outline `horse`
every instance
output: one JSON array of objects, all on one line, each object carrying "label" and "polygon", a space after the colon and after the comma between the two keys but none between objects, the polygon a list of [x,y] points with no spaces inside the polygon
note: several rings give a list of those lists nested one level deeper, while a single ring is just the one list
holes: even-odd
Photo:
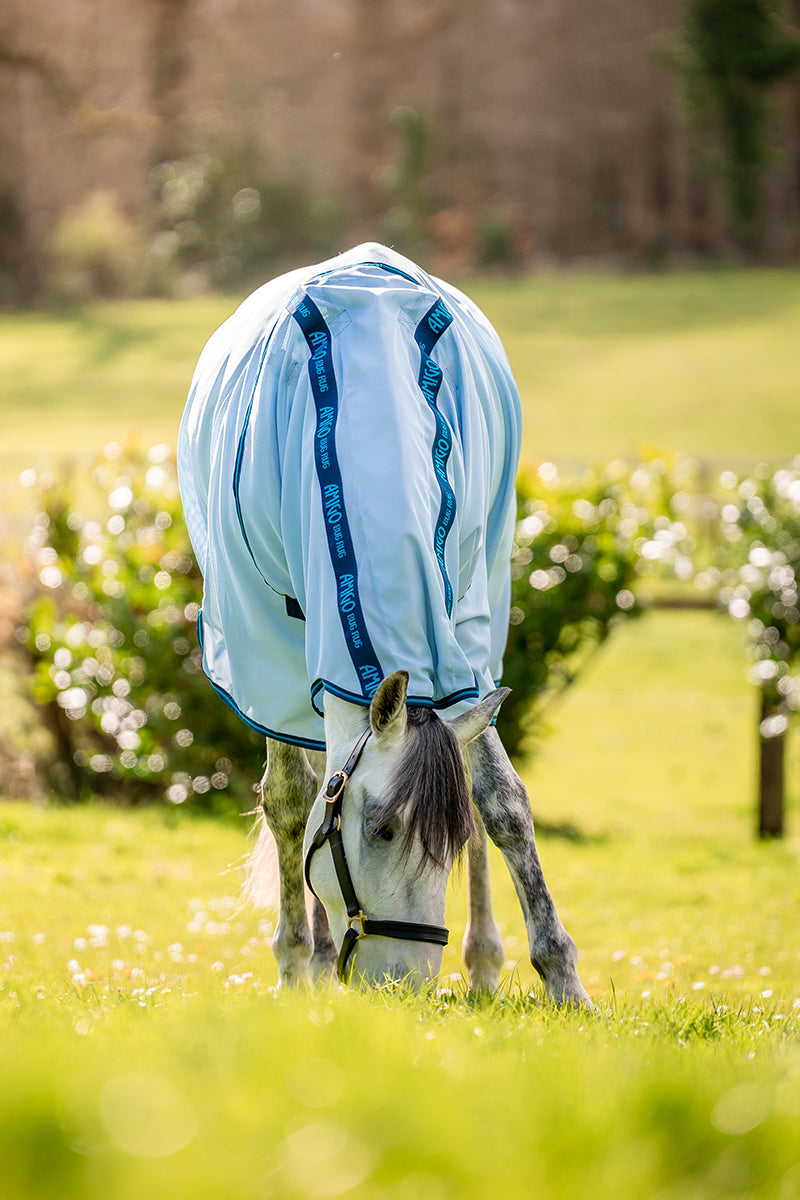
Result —
[{"label": "horse", "polygon": [[[179,482],[189,536],[205,582],[198,628],[204,671],[218,695],[267,740],[267,765],[260,789],[263,826],[250,868],[257,876],[267,839],[277,847],[281,907],[273,944],[281,987],[332,977],[378,985],[404,979],[417,986],[438,976],[448,932],[444,925],[446,888],[452,867],[466,847],[469,917],[462,949],[472,988],[494,990],[504,961],[503,943],[491,906],[488,839],[498,847],[511,874],[526,923],[531,960],[555,1003],[592,1006],[577,973],[577,948],[558,917],[540,866],[529,799],[493,725],[507,690],[499,686],[509,616],[510,569],[521,424],[520,398],[500,339],[480,309],[461,292],[387,247],[368,242],[325,262],[285,274],[256,290],[211,337],[196,366],[178,437]],[[314,898],[310,926],[305,885]]]}]

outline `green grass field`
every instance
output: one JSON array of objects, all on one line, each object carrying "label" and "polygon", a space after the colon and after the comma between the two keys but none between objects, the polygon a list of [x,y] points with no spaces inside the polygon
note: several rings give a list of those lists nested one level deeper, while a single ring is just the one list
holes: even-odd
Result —
[{"label": "green grass field", "polygon": [[[653,612],[617,631],[551,713],[551,729],[525,772],[540,833],[540,855],[562,917],[581,949],[581,973],[598,1009],[593,1017],[545,1006],[525,950],[523,921],[508,876],[495,855],[493,888],[507,956],[502,992],[491,1000],[466,994],[458,952],[467,912],[463,878],[454,878],[447,912],[451,932],[439,992],[421,997],[341,992],[277,995],[270,942],[275,915],[242,911],[237,898],[247,825],[163,812],[0,803],[0,1194],[4,1200],[90,1200],[351,1197],[357,1200],[456,1200],[488,1197],[617,1200],[796,1200],[800,1195],[800,744],[796,728],[789,742],[789,838],[762,844],[753,839],[757,707],[736,625],[709,612]],[[731,272],[655,277],[570,276],[469,285],[505,339],[526,404],[526,455],[568,463],[633,452],[645,444],[702,455],[721,465],[799,452],[800,273]],[[234,304],[226,297],[177,304],[145,303],[98,307],[71,316],[7,315],[0,318],[0,404],[4,425],[0,488],[6,510],[23,511],[16,480],[24,466],[89,455],[112,438],[172,443],[189,376],[203,341]]]},{"label": "green grass field", "polygon": [[500,330],[522,393],[526,416],[523,456],[581,463],[622,454],[639,454],[643,448],[685,452],[718,463],[736,463],[756,457],[787,459],[800,449],[798,344],[800,340],[800,273],[763,271],[749,273],[732,271],[661,276],[584,276],[521,281],[518,285],[478,284],[468,289]]},{"label": "green grass field", "polygon": [[[237,897],[247,826],[167,813],[0,805],[0,1023],[5,1069],[0,1077],[0,1158],[8,1200],[44,1197],[317,1197],[545,1197],[794,1198],[800,1187],[800,841],[761,845],[752,838],[753,696],[743,678],[737,629],[710,613],[654,613],[618,632],[554,714],[552,734],[526,775],[540,826],[540,855],[562,915],[581,948],[581,971],[599,1009],[593,1018],[544,1006],[525,952],[522,918],[502,862],[493,862],[496,906],[508,957],[501,996],[481,1001],[467,997],[458,953],[465,920],[464,880],[455,878],[447,911],[451,936],[439,994],[420,998],[332,992],[277,996],[270,944],[273,915],[242,911]],[[794,789],[790,821],[796,830],[798,798]]]}]

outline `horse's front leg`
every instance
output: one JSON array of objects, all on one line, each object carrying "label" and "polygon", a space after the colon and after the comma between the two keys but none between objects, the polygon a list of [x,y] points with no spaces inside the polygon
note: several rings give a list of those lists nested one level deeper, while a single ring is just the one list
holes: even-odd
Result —
[{"label": "horse's front leg", "polygon": [[[314,982],[329,982],[335,973],[338,955],[330,930],[326,911],[320,900],[314,895],[312,920],[313,936],[313,954],[311,962],[311,975]],[[325,775],[326,757],[323,751],[308,751],[307,755],[310,765],[316,776],[318,788]]]},{"label": "horse's front leg", "polygon": [[302,851],[306,823],[318,789],[317,779],[302,749],[279,741],[267,740],[268,763],[261,787],[263,811],[277,847],[280,885],[280,911],[273,947],[279,970],[279,986],[309,984],[313,944],[305,903]]},{"label": "horse's front leg", "polygon": [[490,728],[467,746],[468,761],[473,784],[473,800],[482,817],[489,836],[501,851],[511,874],[524,915],[528,936],[531,962],[542,977],[549,996],[558,1002],[591,1005],[589,998],[578,977],[576,946],[561,923],[546,885],[536,849],[533,820],[526,790],[512,765],[495,729]]},{"label": "horse's front leg", "polygon": [[314,948],[311,963],[311,974],[314,982],[327,982],[333,978],[337,964],[338,955],[331,934],[326,911],[320,900],[315,895],[313,910],[313,940]]},{"label": "horse's front leg", "polygon": [[476,828],[467,846],[469,916],[463,943],[463,957],[469,973],[472,988],[493,990],[498,986],[500,970],[504,961],[504,948],[502,938],[492,911],[487,835],[480,813],[476,811]]}]

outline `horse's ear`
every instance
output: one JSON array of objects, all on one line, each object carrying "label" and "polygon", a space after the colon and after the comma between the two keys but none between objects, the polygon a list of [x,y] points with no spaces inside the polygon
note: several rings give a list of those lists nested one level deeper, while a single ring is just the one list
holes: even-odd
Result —
[{"label": "horse's ear", "polygon": [[484,731],[491,723],[505,698],[510,694],[511,689],[504,687],[495,690],[466,712],[448,721],[448,725],[455,734],[461,746],[465,746]]},{"label": "horse's ear", "polygon": [[379,739],[404,732],[406,725],[406,702],[409,674],[405,671],[395,671],[384,679],[379,685],[372,699],[370,707],[370,722],[374,736]]}]

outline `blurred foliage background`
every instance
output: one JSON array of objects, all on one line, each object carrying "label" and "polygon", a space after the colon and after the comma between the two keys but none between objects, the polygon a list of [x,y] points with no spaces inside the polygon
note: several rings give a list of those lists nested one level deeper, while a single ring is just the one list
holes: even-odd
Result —
[{"label": "blurred foliage background", "polygon": [[228,4],[221,23],[216,0],[170,0],[134,6],[114,0],[91,7],[71,0],[54,12],[7,0],[0,28],[0,302],[76,303],[92,296],[185,295],[229,284],[242,288],[299,261],[320,258],[365,238],[386,241],[448,275],[482,268],[503,271],[580,258],[655,268],[708,258],[792,262],[798,257],[800,134],[797,127],[800,51],[796,0],[622,0],[600,7],[588,0],[566,0],[561,11],[517,0],[495,5],[483,0],[305,0],[288,8],[275,0]]},{"label": "blurred foliage background", "polygon": [[[163,444],[137,455],[109,445],[87,479],[60,480],[27,472],[23,483],[38,488],[38,510],[26,548],[34,575],[15,635],[30,673],[29,692],[51,731],[51,754],[39,767],[59,793],[77,800],[104,793],[132,803],[147,799],[214,810],[231,789],[235,804],[258,754],[259,740],[210,690],[203,677],[195,629],[203,589],[182,519],[174,464]],[[512,561],[512,609],[503,680],[513,689],[497,723],[509,753],[519,759],[541,735],[547,706],[576,679],[589,656],[624,619],[641,613],[643,604],[715,605],[746,625],[752,680],[762,693],[760,830],[765,836],[784,833],[784,741],[790,718],[800,707],[797,661],[800,650],[800,458],[788,469],[761,465],[752,479],[726,471],[717,480],[723,502],[700,491],[697,463],[658,457],[631,467],[619,461],[562,482],[555,463],[542,463],[535,474],[520,480],[520,512]],[[97,517],[87,518],[76,505],[80,496]]]}]

